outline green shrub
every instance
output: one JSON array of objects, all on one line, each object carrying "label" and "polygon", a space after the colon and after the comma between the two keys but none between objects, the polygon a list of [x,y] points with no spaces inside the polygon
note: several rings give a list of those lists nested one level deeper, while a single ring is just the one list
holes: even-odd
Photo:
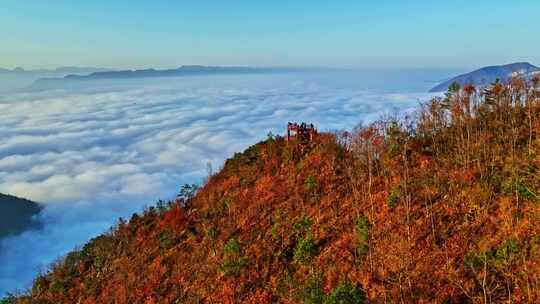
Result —
[{"label": "green shrub", "polygon": [[218,202],[216,210],[216,212],[212,212],[213,216],[214,215],[218,214],[221,215],[227,211],[231,206],[233,204],[233,200],[229,197],[222,197]]},{"label": "green shrub", "polygon": [[387,203],[388,207],[392,209],[396,208],[399,201],[400,192],[399,188],[396,187],[391,190],[390,195],[387,201]]},{"label": "green shrub", "polygon": [[316,189],[318,185],[317,182],[316,178],[312,175],[309,175],[306,179],[304,183],[304,187],[306,191],[310,192]]},{"label": "green shrub", "polygon": [[161,214],[165,212],[168,208],[168,204],[167,204],[162,200],[158,200],[156,203],[156,207],[159,213]]},{"label": "green shrub", "polygon": [[451,93],[455,93],[460,91],[461,85],[460,86],[459,82],[455,81],[453,82],[452,82],[448,88],[448,92]]},{"label": "green shrub", "polygon": [[358,240],[357,253],[360,256],[364,255],[367,252],[368,248],[367,242],[369,238],[369,233],[371,226],[368,219],[365,215],[363,215],[357,218],[356,227]]},{"label": "green shrub", "polygon": [[313,222],[309,217],[303,216],[298,221],[293,224],[293,227],[296,233],[299,233],[308,232]]},{"label": "green shrub", "polygon": [[499,267],[506,263],[510,263],[515,262],[518,256],[517,255],[520,251],[519,245],[515,239],[509,238],[498,246],[489,250],[480,252],[470,252],[465,256],[464,261],[464,266],[474,271],[478,271],[484,269],[486,262],[488,265],[488,267]]},{"label": "green shrub", "polygon": [[224,275],[228,277],[233,276],[237,276],[245,266],[247,263],[247,258],[243,257],[242,258],[232,259],[226,259],[220,266],[220,270]]},{"label": "green shrub", "polygon": [[240,245],[235,237],[234,237],[230,239],[229,240],[224,247],[224,250],[225,254],[231,255],[238,254],[240,251],[241,250]]},{"label": "green shrub", "polygon": [[368,218],[364,215],[357,217],[356,227],[359,240],[364,242],[368,240],[369,236],[369,231],[371,227],[371,225],[368,219]]},{"label": "green shrub", "polygon": [[390,156],[393,157],[397,156],[399,152],[400,148],[400,141],[401,133],[402,133],[398,123],[395,121],[393,121],[388,124],[386,131],[387,135],[386,137],[388,150]]},{"label": "green shrub", "polygon": [[532,237],[529,242],[529,255],[533,257],[540,257],[540,236],[535,236],[537,237]]},{"label": "green shrub", "polygon": [[199,188],[199,186],[195,184],[184,184],[180,189],[178,194],[177,195],[178,198],[181,198],[187,200],[192,199],[196,194]]},{"label": "green shrub", "polygon": [[505,182],[502,187],[503,187],[503,191],[509,195],[512,195],[517,192],[519,196],[520,197],[525,200],[527,200],[540,201],[540,196],[524,184],[521,179],[517,178],[515,179],[511,179]]},{"label": "green shrub", "polygon": [[318,189],[319,186],[316,177],[312,175],[309,175],[306,179],[304,183],[304,188],[307,193],[308,191],[309,197],[309,201],[312,203],[316,203],[320,201],[321,195],[321,194]]},{"label": "green shrub", "polygon": [[511,238],[507,240],[497,248],[495,255],[496,259],[500,262],[504,261],[508,261],[512,260],[515,255],[515,254],[519,253],[519,247],[517,243],[514,239]]},{"label": "green shrub", "polygon": [[477,253],[473,252],[469,252],[464,258],[464,265],[469,268],[473,270],[483,269],[485,263],[490,259],[490,254],[487,252],[483,252]]},{"label": "green shrub", "polygon": [[94,268],[101,269],[104,265],[105,267],[106,258],[102,256],[97,255],[93,257],[92,264]]},{"label": "green shrub", "polygon": [[83,260],[83,256],[81,251],[77,250],[75,250],[69,253],[68,253],[64,259],[64,265],[69,272],[72,273],[76,272],[77,267],[79,263]]},{"label": "green shrub", "polygon": [[301,238],[298,242],[294,251],[294,260],[299,263],[305,265],[311,262],[312,258],[315,256],[316,252],[315,244],[311,236],[308,235],[307,237]]},{"label": "green shrub", "polygon": [[323,281],[321,275],[312,275],[304,287],[302,294],[303,304],[360,304],[365,302],[367,298],[365,292],[355,284],[344,282],[339,285],[332,290],[329,295],[325,295],[323,289]]},{"label": "green shrub", "polygon": [[237,276],[247,263],[247,258],[241,256],[241,247],[236,238],[232,237],[225,245],[223,249],[224,260],[220,265],[220,271],[226,276]]},{"label": "green shrub", "polygon": [[49,291],[52,293],[58,293],[63,294],[65,291],[63,284],[59,281],[54,280],[50,285],[49,287]]},{"label": "green shrub", "polygon": [[488,182],[492,187],[495,192],[499,192],[502,190],[503,186],[503,176],[498,172],[494,172],[496,173],[492,173],[488,178]]},{"label": "green shrub", "polygon": [[10,294],[9,294],[0,300],[0,304],[15,304],[16,302],[16,300],[14,296]]},{"label": "green shrub", "polygon": [[164,230],[166,231],[161,232],[158,236],[159,247],[164,250],[170,249],[173,245],[174,244],[173,239],[174,236],[168,230]]},{"label": "green shrub", "polygon": [[521,183],[516,184],[516,188],[519,195],[521,197],[524,199],[529,200],[536,201],[540,201],[540,196],[522,183],[520,182]]},{"label": "green shrub", "polygon": [[322,278],[318,275],[312,275],[305,286],[302,293],[303,303],[306,304],[324,304],[325,299],[325,295],[323,291],[323,283]]},{"label": "green shrub", "polygon": [[212,243],[212,245],[217,238],[218,234],[218,230],[214,227],[211,227],[207,230],[206,235],[207,239],[209,239]]},{"label": "green shrub", "polygon": [[281,241],[282,238],[281,237],[279,233],[279,228],[280,230],[281,224],[277,221],[273,223],[271,230],[272,237],[277,241]]},{"label": "green shrub", "polygon": [[366,300],[366,295],[364,291],[360,288],[348,282],[345,282],[333,289],[331,293],[327,298],[324,304],[353,304],[364,303]]}]

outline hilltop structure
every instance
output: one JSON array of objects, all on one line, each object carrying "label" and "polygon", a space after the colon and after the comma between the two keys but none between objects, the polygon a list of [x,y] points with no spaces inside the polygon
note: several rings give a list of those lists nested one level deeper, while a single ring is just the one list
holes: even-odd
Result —
[{"label": "hilltop structure", "polygon": [[317,131],[313,124],[308,124],[304,122],[300,123],[301,124],[289,122],[287,126],[287,135],[286,137],[287,141],[294,141],[296,140],[305,142],[309,142],[313,141],[314,137],[317,133]]}]

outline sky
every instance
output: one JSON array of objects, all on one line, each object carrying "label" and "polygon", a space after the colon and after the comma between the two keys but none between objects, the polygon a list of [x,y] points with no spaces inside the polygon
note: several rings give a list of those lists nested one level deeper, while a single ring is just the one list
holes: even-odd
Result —
[{"label": "sky", "polygon": [[286,66],[379,67],[414,67],[421,68],[472,67],[521,61],[540,64],[540,39],[538,39],[540,0],[502,1],[498,0],[452,1],[411,0],[343,1],[297,0],[256,1],[232,0],[166,1],[101,0],[87,1],[56,0],[52,1],[30,0],[2,0],[0,7],[0,26],[1,32],[0,67],[51,68],[62,66],[95,66],[113,68],[168,68],[188,64],[219,65]]}]

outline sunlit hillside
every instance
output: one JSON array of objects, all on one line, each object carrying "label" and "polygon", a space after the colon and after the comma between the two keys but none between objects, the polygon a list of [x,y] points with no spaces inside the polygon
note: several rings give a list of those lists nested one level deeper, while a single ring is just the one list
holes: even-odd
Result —
[{"label": "sunlit hillside", "polygon": [[508,84],[494,83],[482,92],[471,86],[451,86],[445,97],[427,101],[412,117],[389,117],[350,132],[320,133],[312,140],[286,141],[283,137],[273,136],[228,159],[220,172],[211,176],[202,187],[184,186],[176,201],[159,204],[118,223],[115,227],[52,265],[50,272],[36,278],[30,291],[8,301],[23,303],[369,303],[540,303],[540,95],[538,78],[526,81],[516,76]]}]

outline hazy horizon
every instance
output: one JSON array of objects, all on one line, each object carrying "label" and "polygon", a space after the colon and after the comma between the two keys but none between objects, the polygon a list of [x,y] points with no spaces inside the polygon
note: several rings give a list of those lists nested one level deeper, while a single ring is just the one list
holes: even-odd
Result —
[{"label": "hazy horizon", "polygon": [[394,1],[326,3],[322,1],[306,1],[261,3],[244,1],[184,2],[153,1],[149,3],[135,3],[128,1],[113,1],[72,2],[63,0],[50,3],[33,0],[27,1],[5,0],[0,15],[0,28],[6,29],[0,54],[0,66],[10,68],[19,66],[30,69],[64,66],[90,66],[121,69],[164,68],[195,64],[229,66],[314,66],[371,68],[375,67],[424,68],[471,68],[518,61],[540,63],[540,40],[530,38],[536,36],[536,13],[540,8],[540,2],[531,0],[515,1],[474,1],[432,2],[417,0],[404,2]]},{"label": "hazy horizon", "polygon": [[[334,66],[312,65],[227,65],[221,65],[199,64],[196,63],[192,64],[182,64],[174,66],[163,66],[159,67],[153,66],[143,66],[139,67],[125,66],[106,66],[98,65],[94,66],[76,65],[63,65],[43,67],[27,67],[22,65],[6,66],[0,66],[0,69],[5,69],[13,72],[16,69],[21,69],[25,72],[53,72],[58,69],[74,68],[79,69],[105,69],[118,71],[123,70],[135,70],[154,69],[161,70],[176,69],[185,66],[221,67],[235,67],[258,68],[283,68],[328,69],[358,71],[374,71],[397,70],[465,70],[474,69],[475,66],[468,67],[462,66],[447,66],[435,67],[413,66],[404,67],[396,66]],[[503,65],[522,61],[518,60],[510,60],[512,61],[490,64],[487,66],[498,65]],[[535,62],[527,62],[536,65]],[[479,68],[485,66],[477,66]]]}]

